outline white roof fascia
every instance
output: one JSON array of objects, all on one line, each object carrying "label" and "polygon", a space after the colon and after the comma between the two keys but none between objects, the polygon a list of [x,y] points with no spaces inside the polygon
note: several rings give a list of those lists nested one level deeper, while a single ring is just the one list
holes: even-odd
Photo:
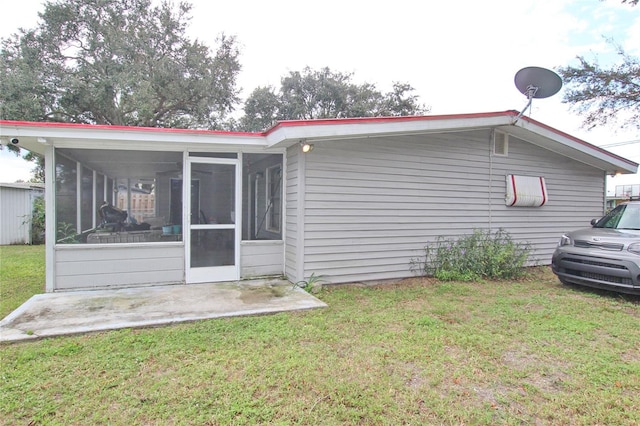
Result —
[{"label": "white roof fascia", "polygon": [[192,147],[217,145],[222,146],[246,146],[260,148],[267,148],[264,136],[259,136],[205,133],[205,132],[174,131],[163,129],[118,129],[79,127],[62,127],[48,126],[10,125],[3,124],[0,128],[0,137],[9,139],[16,138],[20,140],[18,146],[39,153],[45,152],[42,145],[49,144],[57,147],[105,149],[154,149],[169,150],[174,149],[181,151],[187,145]]},{"label": "white roof fascia", "polygon": [[353,139],[393,135],[440,133],[452,131],[466,131],[483,128],[497,128],[525,141],[613,174],[618,173],[635,173],[638,167],[635,163],[559,131],[523,118],[514,123],[514,117],[509,115],[499,115],[484,117],[460,117],[450,116],[439,119],[427,116],[422,120],[389,120],[363,119],[359,122],[350,121],[329,120],[316,124],[312,121],[288,124],[285,122],[266,135],[268,147],[288,147],[302,140],[313,142],[328,140]]},{"label": "white roof fascia", "polygon": [[631,161],[627,160],[596,146],[572,137],[563,135],[562,133],[538,124],[524,120],[520,120],[509,127],[504,127],[500,129],[528,142],[564,156],[572,158],[605,171],[612,174],[619,173],[636,173],[638,169],[638,165]]},{"label": "white roof fascia", "polygon": [[433,119],[426,116],[424,120],[390,121],[383,121],[377,122],[372,118],[370,122],[365,119],[359,123],[355,122],[339,123],[334,122],[327,124],[315,124],[285,125],[276,128],[266,136],[268,147],[283,146],[290,146],[302,140],[313,141],[363,138],[375,136],[432,133],[461,130],[471,130],[509,124],[512,117],[506,116],[449,118]]},{"label": "white roof fascia", "polygon": [[44,191],[44,184],[38,183],[18,183],[0,182],[0,187],[4,187],[18,189],[29,190]]}]

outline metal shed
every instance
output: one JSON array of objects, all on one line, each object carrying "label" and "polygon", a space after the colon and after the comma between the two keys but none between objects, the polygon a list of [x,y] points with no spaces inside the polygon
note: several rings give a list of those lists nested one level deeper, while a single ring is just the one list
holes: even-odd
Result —
[{"label": "metal shed", "polygon": [[24,183],[0,183],[0,245],[32,244],[31,224],[33,205],[35,199],[44,195],[44,184]]}]

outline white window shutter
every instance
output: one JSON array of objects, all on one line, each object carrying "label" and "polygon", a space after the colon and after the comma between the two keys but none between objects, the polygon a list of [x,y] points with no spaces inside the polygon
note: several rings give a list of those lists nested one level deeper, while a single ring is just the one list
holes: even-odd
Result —
[{"label": "white window shutter", "polygon": [[506,175],[506,205],[512,207],[539,207],[544,205],[548,200],[548,196],[544,177],[525,176],[513,175]]}]

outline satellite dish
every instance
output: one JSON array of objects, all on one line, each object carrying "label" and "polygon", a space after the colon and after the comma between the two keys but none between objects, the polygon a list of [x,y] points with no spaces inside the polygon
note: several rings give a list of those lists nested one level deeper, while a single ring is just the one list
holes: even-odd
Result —
[{"label": "satellite dish", "polygon": [[514,81],[516,86],[521,93],[527,96],[528,102],[526,106],[518,116],[514,122],[515,123],[531,105],[533,98],[540,99],[549,97],[554,95],[562,88],[562,79],[554,72],[545,68],[535,67],[527,67],[518,71],[515,76]]}]

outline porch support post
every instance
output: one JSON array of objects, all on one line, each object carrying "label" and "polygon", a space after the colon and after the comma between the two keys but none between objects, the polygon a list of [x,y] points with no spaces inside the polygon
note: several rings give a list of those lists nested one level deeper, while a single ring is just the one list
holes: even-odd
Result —
[{"label": "porch support post", "polygon": [[108,176],[103,174],[104,181],[103,186],[103,194],[102,201],[109,201],[108,196],[108,189],[109,191],[108,183],[109,179]]},{"label": "porch support post", "polygon": [[82,165],[80,162],[76,162],[76,231],[79,235],[82,231],[82,206],[81,202],[82,192]]},{"label": "porch support post", "polygon": [[92,184],[92,228],[96,229],[97,225],[97,208],[98,204],[97,197],[97,172],[93,169]]},{"label": "porch support post", "polygon": [[127,193],[126,191],[127,197],[127,205],[128,221],[130,221],[132,217],[133,214],[132,209],[132,197],[131,184],[131,180],[132,179],[128,178],[126,179]]},{"label": "porch support post", "polygon": [[45,179],[45,263],[45,291],[48,293],[55,291],[55,277],[56,267],[55,246],[56,242],[55,203],[55,167],[54,148],[50,145],[45,145],[44,149]]}]

